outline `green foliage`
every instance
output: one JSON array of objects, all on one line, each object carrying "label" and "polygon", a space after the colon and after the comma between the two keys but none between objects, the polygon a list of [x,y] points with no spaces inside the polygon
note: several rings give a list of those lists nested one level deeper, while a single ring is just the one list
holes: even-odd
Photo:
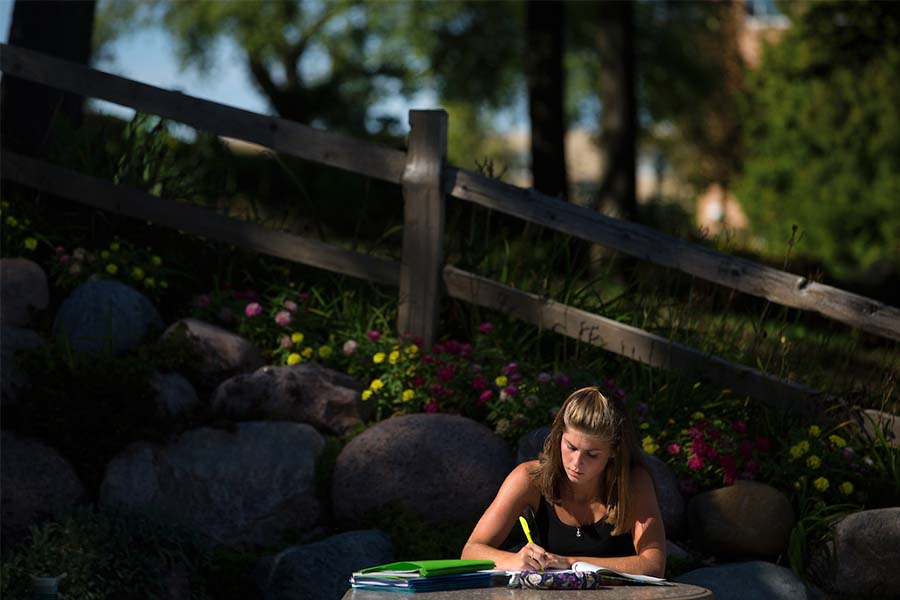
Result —
[{"label": "green foliage", "polygon": [[839,278],[860,280],[874,266],[900,269],[900,217],[895,204],[900,192],[900,92],[895,75],[900,69],[900,12],[892,2],[831,2],[793,3],[790,13],[792,25],[778,44],[770,47],[753,79],[745,140],[747,156],[737,193],[750,217],[755,234],[776,248],[787,238],[792,224],[798,224],[805,233],[804,243],[797,248],[798,254],[819,259]]},{"label": "green foliage", "polygon": [[[151,598],[164,595],[168,577],[174,572],[184,571],[188,574],[205,567],[209,559],[208,551],[189,535],[137,516],[81,509],[52,522],[33,528],[30,541],[4,557],[0,577],[0,594],[5,598],[26,598],[30,594],[31,576],[66,576],[60,584],[61,597],[86,600]],[[209,598],[195,583],[190,598]]]}]

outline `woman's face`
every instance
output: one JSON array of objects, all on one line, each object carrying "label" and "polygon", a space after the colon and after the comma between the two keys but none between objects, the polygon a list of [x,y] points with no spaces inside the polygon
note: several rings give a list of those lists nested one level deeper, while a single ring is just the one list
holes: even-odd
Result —
[{"label": "woman's face", "polygon": [[612,446],[609,440],[574,429],[566,428],[563,433],[561,440],[561,452],[563,467],[570,482],[574,484],[582,484],[594,481],[602,474],[609,461],[612,451]]}]

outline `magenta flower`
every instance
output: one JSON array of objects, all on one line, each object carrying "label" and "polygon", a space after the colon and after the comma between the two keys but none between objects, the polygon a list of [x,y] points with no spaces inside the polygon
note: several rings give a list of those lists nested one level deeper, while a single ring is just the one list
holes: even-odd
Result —
[{"label": "magenta flower", "polygon": [[732,424],[732,428],[735,433],[743,434],[747,432],[747,424],[743,420],[737,419]]},{"label": "magenta flower", "polygon": [[252,318],[258,316],[262,314],[263,310],[260,304],[256,302],[252,302],[247,304],[244,311],[246,316]]},{"label": "magenta flower", "polygon": [[746,459],[751,457],[753,453],[754,449],[754,443],[745,440],[739,444],[739,452],[742,457]]},{"label": "magenta flower", "polygon": [[485,376],[481,375],[476,375],[472,381],[472,388],[476,391],[481,391],[487,389],[489,384],[488,380]]},{"label": "magenta flower", "polygon": [[381,333],[376,330],[372,330],[367,333],[367,335],[368,339],[372,341],[376,341],[381,338]]},{"label": "magenta flower", "polygon": [[698,438],[693,440],[691,444],[691,453],[698,457],[702,457],[706,455],[710,452],[711,448],[706,442]]},{"label": "magenta flower", "polygon": [[480,403],[482,404],[486,402],[492,398],[493,392],[493,391],[489,389],[482,392],[479,397]]},{"label": "magenta flower", "polygon": [[420,375],[416,375],[412,380],[412,386],[415,388],[419,388],[424,385],[425,381],[424,377]]},{"label": "magenta flower", "polygon": [[505,375],[509,375],[516,372],[519,366],[516,362],[511,362],[501,368],[501,373]]},{"label": "magenta flower", "polygon": [[621,388],[617,386],[614,380],[609,378],[603,382],[602,387],[613,396],[620,400],[624,400],[626,397],[625,391]]},{"label": "magenta flower", "polygon": [[479,332],[485,335],[489,335],[493,330],[494,326],[491,322],[482,322],[478,327]]},{"label": "magenta flower", "polygon": [[286,327],[290,325],[292,320],[292,317],[290,312],[286,310],[282,310],[277,313],[275,317],[275,321],[279,326]]},{"label": "magenta flower", "polygon": [[512,383],[517,383],[521,381],[525,377],[520,373],[516,372],[509,375],[509,381]]},{"label": "magenta flower", "polygon": [[688,462],[688,466],[691,470],[695,471],[699,470],[704,466],[704,462],[702,458],[695,455],[690,458]]},{"label": "magenta flower", "polygon": [[435,413],[439,411],[439,407],[436,401],[432,400],[426,404],[424,408],[426,413]]},{"label": "magenta flower", "polygon": [[680,444],[672,443],[667,446],[667,451],[670,456],[674,456],[679,454],[682,448]]},{"label": "magenta flower", "polygon": [[571,385],[571,379],[566,374],[562,372],[558,372],[554,378],[555,382],[560,386],[565,387]]},{"label": "magenta flower", "polygon": [[447,341],[443,345],[443,351],[444,351],[452,355],[458,355],[461,349],[458,341],[452,339]]},{"label": "magenta flower", "polygon": [[287,310],[291,312],[295,312],[297,310],[298,306],[296,303],[290,300],[285,300],[283,305]]},{"label": "magenta flower", "polygon": [[453,378],[454,373],[454,369],[450,366],[445,366],[438,370],[437,376],[441,381],[448,382]]},{"label": "magenta flower", "polygon": [[502,393],[507,397],[512,397],[517,395],[519,391],[517,387],[512,385],[503,388]]}]

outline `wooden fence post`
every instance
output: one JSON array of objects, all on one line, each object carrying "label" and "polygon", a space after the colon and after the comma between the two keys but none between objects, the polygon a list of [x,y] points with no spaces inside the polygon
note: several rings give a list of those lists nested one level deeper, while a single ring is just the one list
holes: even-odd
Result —
[{"label": "wooden fence post", "polygon": [[404,205],[404,226],[403,230],[397,332],[421,338],[428,347],[436,338],[443,256],[445,209],[442,177],[446,160],[448,116],[444,110],[413,110],[409,112],[410,133],[406,164],[402,179],[402,190]]}]

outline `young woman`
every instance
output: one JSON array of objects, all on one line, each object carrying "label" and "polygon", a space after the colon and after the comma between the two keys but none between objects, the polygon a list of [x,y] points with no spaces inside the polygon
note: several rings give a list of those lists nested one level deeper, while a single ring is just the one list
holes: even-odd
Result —
[{"label": "young woman", "polygon": [[[492,559],[500,570],[536,570],[542,568],[569,568],[573,562],[582,560],[624,572],[662,577],[665,569],[665,534],[652,479],[641,459],[635,433],[621,401],[610,400],[594,387],[579,389],[569,396],[556,416],[539,460],[522,463],[511,472],[475,528],[462,551],[462,559]],[[513,552],[501,550],[501,546],[527,506],[536,513],[537,532],[533,532],[534,541]]]}]

